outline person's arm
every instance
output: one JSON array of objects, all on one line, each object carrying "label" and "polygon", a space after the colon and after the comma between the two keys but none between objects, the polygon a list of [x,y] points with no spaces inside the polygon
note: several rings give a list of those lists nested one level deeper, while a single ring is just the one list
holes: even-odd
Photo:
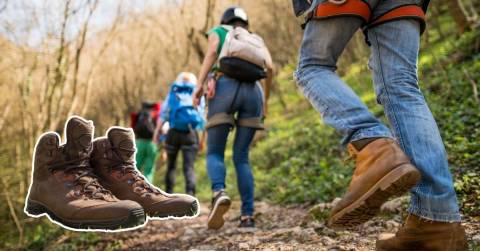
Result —
[{"label": "person's arm", "polygon": [[206,79],[209,72],[217,60],[218,56],[217,53],[217,49],[220,42],[219,36],[215,33],[211,33],[208,37],[208,47],[200,71],[198,75],[198,81],[195,92],[194,97],[194,105],[196,106],[199,104],[200,98],[203,94],[203,85]]},{"label": "person's arm", "polygon": [[271,56],[271,55],[267,48],[266,52],[267,54],[266,66],[267,74],[266,80],[262,81],[262,83],[264,90],[264,116],[266,117],[268,113],[268,101],[270,94],[270,90],[273,82],[274,70],[273,62]]},{"label": "person's arm", "polygon": [[153,135],[153,143],[158,144],[159,134],[160,136],[162,128],[164,121],[165,121],[168,107],[168,94],[167,97],[161,106],[161,110],[157,120],[157,124]]},{"label": "person's arm", "polygon": [[158,144],[159,135],[160,135],[163,122],[161,118],[159,117],[158,121],[157,119],[157,124],[155,129],[154,132],[152,140],[154,144]]},{"label": "person's arm", "polygon": [[205,149],[205,145],[207,134],[207,133],[208,132],[204,131],[199,133],[201,134],[200,137],[199,148],[199,152],[202,153]]}]

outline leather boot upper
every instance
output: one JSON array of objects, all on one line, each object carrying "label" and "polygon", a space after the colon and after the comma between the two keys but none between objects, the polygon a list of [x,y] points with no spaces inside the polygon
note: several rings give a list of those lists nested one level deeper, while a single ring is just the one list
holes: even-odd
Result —
[{"label": "leather boot upper", "polygon": [[92,156],[92,164],[96,172],[101,178],[101,183],[107,188],[112,191],[115,196],[121,199],[126,199],[135,201],[142,205],[145,211],[149,214],[170,214],[168,213],[188,211],[195,199],[189,196],[173,195],[164,192],[147,182],[145,178],[140,174],[135,165],[135,153],[134,134],[131,129],[116,127],[109,130],[106,138],[100,138],[94,141],[94,150]]},{"label": "leather boot upper", "polygon": [[72,221],[113,219],[125,216],[132,208],[140,208],[137,203],[130,201],[120,201],[107,190],[102,187],[93,173],[89,161],[92,149],[93,125],[91,121],[86,121],[80,118],[74,117],[67,122],[66,130],[67,142],[61,146],[59,135],[53,132],[44,134],[38,141],[35,151],[33,176],[28,199],[44,206],[54,213],[57,217]]},{"label": "leather boot upper", "polygon": [[376,251],[405,251],[410,250],[433,251],[460,251],[467,250],[467,245],[465,231],[459,222],[455,222],[451,223],[426,220],[412,214],[407,217],[405,224],[400,228],[396,234],[384,234],[380,235],[376,244]]},{"label": "leather boot upper", "polygon": [[332,211],[332,215],[349,205],[364,194],[378,182],[382,178],[392,170],[401,165],[410,163],[410,159],[404,153],[398,145],[393,139],[385,138],[381,138],[372,142],[359,151],[351,144],[348,145],[349,154],[356,160],[356,167],[347,191],[343,198],[335,206]]}]

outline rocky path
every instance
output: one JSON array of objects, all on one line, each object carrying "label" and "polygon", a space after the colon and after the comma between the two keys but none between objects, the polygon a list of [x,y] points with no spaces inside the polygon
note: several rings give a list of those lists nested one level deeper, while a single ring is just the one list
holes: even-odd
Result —
[{"label": "rocky path", "polygon": [[[119,250],[374,250],[376,234],[386,231],[394,231],[400,226],[401,216],[378,217],[366,223],[356,231],[352,232],[346,231],[336,232],[326,227],[323,223],[313,220],[311,215],[306,208],[298,207],[282,207],[260,202],[256,204],[257,229],[237,229],[239,208],[239,203],[234,203],[227,216],[228,220],[222,229],[215,231],[206,229],[206,221],[208,213],[207,205],[202,204],[200,216],[194,219],[186,220],[150,221],[147,226],[139,230],[111,235],[106,235],[104,243],[115,241],[120,243]],[[480,243],[480,227],[478,223],[468,222],[466,226],[470,237]],[[330,205],[324,204],[316,207],[316,212],[321,214],[328,211]],[[387,211],[395,211],[397,205],[393,204]]]}]

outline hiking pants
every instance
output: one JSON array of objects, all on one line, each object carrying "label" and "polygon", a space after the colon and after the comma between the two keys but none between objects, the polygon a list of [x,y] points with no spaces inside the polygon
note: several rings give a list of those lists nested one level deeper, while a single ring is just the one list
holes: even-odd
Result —
[{"label": "hiking pants", "polygon": [[186,193],[193,196],[196,191],[196,185],[194,169],[194,164],[198,149],[198,135],[196,131],[184,132],[172,128],[168,131],[166,140],[167,162],[167,171],[165,179],[166,183],[166,193],[172,193],[175,185],[176,176],[175,174],[177,157],[180,150],[182,151],[183,159],[183,169],[186,186]]},{"label": "hiking pants", "polygon": [[[241,83],[234,79],[224,76],[218,80],[216,87],[216,94],[214,98],[209,100],[207,139],[207,171],[212,184],[212,191],[218,191],[226,188],[225,180],[226,178],[226,167],[224,157],[228,136],[233,125],[236,124],[235,135],[233,146],[233,162],[237,176],[237,184],[240,194],[242,203],[241,214],[245,216],[252,216],[254,211],[254,180],[251,167],[249,160],[249,149],[256,131],[260,128],[258,124],[238,123],[242,120],[245,121],[259,119],[263,116],[263,91],[258,83]],[[236,113],[237,121],[218,123],[212,123],[217,114],[227,113],[231,110],[232,119]],[[238,87],[238,93],[236,99],[234,96]]]},{"label": "hiking pants", "polygon": [[[372,72],[377,101],[383,108],[390,124],[391,130],[374,116],[363,102],[335,72],[338,58],[353,35],[361,27],[361,20],[354,17],[337,17],[328,19],[310,21],[306,26],[300,52],[300,60],[295,76],[299,88],[321,115],[325,123],[333,127],[344,135],[343,144],[362,139],[381,137],[395,138],[402,148],[422,174],[422,180],[411,191],[411,205],[408,212],[427,219],[446,222],[461,221],[456,195],[448,165],[446,151],[436,123],[419,87],[417,69],[420,38],[420,25],[418,21],[410,19],[402,19],[385,23],[367,30],[370,45],[371,54],[368,66]],[[398,1],[382,1],[386,4]]]},{"label": "hiking pants", "polygon": [[152,140],[146,139],[136,139],[136,146],[137,150],[136,157],[136,163],[138,168],[151,183],[154,183],[155,164],[156,159],[157,155],[157,147]]}]

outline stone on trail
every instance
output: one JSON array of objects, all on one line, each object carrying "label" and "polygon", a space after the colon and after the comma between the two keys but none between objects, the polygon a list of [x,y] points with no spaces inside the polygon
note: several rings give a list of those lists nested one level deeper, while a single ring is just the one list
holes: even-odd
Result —
[{"label": "stone on trail", "polygon": [[250,249],[250,245],[247,243],[239,243],[238,246],[239,249],[242,250],[246,250]]}]

